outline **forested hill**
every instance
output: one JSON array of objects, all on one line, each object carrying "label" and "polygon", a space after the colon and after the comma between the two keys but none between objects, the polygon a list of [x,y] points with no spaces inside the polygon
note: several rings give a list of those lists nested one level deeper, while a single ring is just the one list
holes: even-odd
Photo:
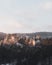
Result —
[{"label": "forested hill", "polygon": [[5,38],[6,34],[7,33],[0,32],[0,40]]},{"label": "forested hill", "polygon": [[[32,37],[36,36],[34,35],[39,35],[43,38],[45,38],[49,37],[47,38],[52,37],[52,32],[37,32],[35,33],[14,33],[12,34],[21,35],[26,35]],[[7,33],[0,32],[0,37],[5,37],[5,36]]]},{"label": "forested hill", "polygon": [[34,37],[36,35],[40,35],[42,39],[43,38],[48,38],[52,37],[52,32],[37,32],[35,33],[31,33],[27,34],[29,33],[25,34],[31,37]]},{"label": "forested hill", "polygon": [[[51,49],[52,49],[52,45],[45,46],[45,45],[39,45],[39,46],[28,46],[28,45],[21,44],[20,42],[19,45],[18,44],[12,44],[12,45],[9,44],[8,46],[7,44],[2,44],[0,45],[0,65],[4,63],[5,64],[5,63],[10,63],[15,61],[16,64],[14,64],[14,65],[50,65],[51,64],[52,65],[51,63],[52,63],[52,59],[51,58],[52,58],[52,50]],[[37,32],[37,33],[27,33],[27,34],[25,33],[25,34],[24,33],[22,34],[22,33],[15,33],[16,35],[26,35],[31,37],[34,37],[35,35],[39,35],[43,37],[47,37],[48,36],[48,37],[52,37],[52,32]],[[1,38],[5,38],[6,34],[5,33],[0,33],[0,40]],[[41,63],[39,64],[39,63]],[[13,65],[13,64],[12,65]]]}]

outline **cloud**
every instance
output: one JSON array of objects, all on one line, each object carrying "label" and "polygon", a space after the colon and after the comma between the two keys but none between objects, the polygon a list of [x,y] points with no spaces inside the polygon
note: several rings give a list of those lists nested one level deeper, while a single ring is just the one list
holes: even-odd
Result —
[{"label": "cloud", "polygon": [[[39,2],[35,4],[32,3],[31,5],[28,3],[28,5],[27,4],[25,5],[23,4],[22,6],[20,2],[18,5],[17,2],[14,2],[14,0],[9,0],[7,1],[7,0],[5,0],[5,1],[4,0],[1,0],[4,1],[4,2],[1,3],[0,1],[0,4],[2,7],[0,7],[0,31],[3,31],[3,32],[34,32],[35,31],[36,32],[36,31],[44,31],[44,30],[47,30],[48,28],[46,29],[46,27],[44,28],[40,27],[45,24],[44,23],[46,23],[46,21],[50,21],[50,18],[52,20],[51,17],[52,16],[52,13],[51,16],[50,15],[51,12],[50,12],[52,10],[52,2],[45,2],[45,1],[44,2],[41,2],[41,3]],[[43,23],[43,22],[45,22]],[[5,3],[6,3],[6,4]],[[20,4],[20,5],[19,5]],[[48,11],[48,12],[47,12]],[[49,24],[49,23],[48,23]],[[38,27],[39,26],[39,27]],[[50,28],[50,27],[49,28]]]},{"label": "cloud", "polygon": [[[37,30],[33,28],[33,26],[28,23],[29,24],[22,23],[21,21],[23,20],[16,21],[16,19],[8,15],[9,16],[3,15],[1,16],[0,17],[0,30],[1,32],[10,33],[25,32],[30,32],[28,33],[33,32]],[[20,22],[19,23],[19,21],[20,21]]]},{"label": "cloud", "polygon": [[11,13],[14,15],[19,17],[17,18],[29,19],[35,19],[37,16],[37,12],[33,11],[33,9],[30,9],[26,8],[28,9],[23,10],[25,9],[17,10],[15,10]]},{"label": "cloud", "polygon": [[0,31],[8,33],[11,32],[11,33],[14,32],[18,32],[15,30],[18,30],[24,27],[23,26],[23,25],[17,21],[13,18],[11,18],[7,16],[4,17],[4,16],[1,17],[0,15]]},{"label": "cloud", "polygon": [[[32,21],[37,21],[38,19],[41,20],[41,18],[43,18],[44,14],[45,16],[49,14],[49,11],[51,11],[52,10],[52,2],[42,2],[34,5],[30,5],[29,7],[26,8],[26,7],[24,8],[23,7],[21,9],[16,8],[15,10],[11,11],[12,15],[16,16],[16,17],[18,17],[19,19],[22,19],[26,21],[31,21],[32,22]],[[30,7],[31,6],[31,7]]]},{"label": "cloud", "polygon": [[47,25],[46,27],[47,31],[48,31],[52,32],[52,25]]},{"label": "cloud", "polygon": [[52,10],[52,2],[43,2],[45,3],[40,3],[40,7],[45,10]]}]

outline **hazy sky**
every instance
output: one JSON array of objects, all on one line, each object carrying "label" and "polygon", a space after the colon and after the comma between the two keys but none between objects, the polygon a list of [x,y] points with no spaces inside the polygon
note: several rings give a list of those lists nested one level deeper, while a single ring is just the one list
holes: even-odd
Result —
[{"label": "hazy sky", "polygon": [[17,32],[15,33],[20,32],[34,32],[43,31],[47,31],[52,32],[52,0],[0,0],[0,32],[4,32],[9,33],[9,32],[12,33],[12,32],[14,33]]}]

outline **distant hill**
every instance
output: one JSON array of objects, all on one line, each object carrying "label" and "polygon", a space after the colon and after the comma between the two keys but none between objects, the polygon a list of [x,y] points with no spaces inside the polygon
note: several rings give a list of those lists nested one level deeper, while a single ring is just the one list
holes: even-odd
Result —
[{"label": "distant hill", "polygon": [[35,37],[33,36],[40,35],[41,37],[42,38],[51,38],[52,36],[52,32],[35,32],[37,33],[33,33],[27,34],[29,33],[25,34],[31,37]]},{"label": "distant hill", "polygon": [[[52,32],[38,32],[34,33],[12,33],[15,34],[18,36],[27,36],[32,37],[30,38],[37,36],[35,35],[40,35],[42,39],[43,38],[51,38],[52,36]],[[3,39],[6,35],[7,33],[0,32],[0,38]]]},{"label": "distant hill", "polygon": [[0,40],[5,38],[6,34],[7,33],[0,32]]}]

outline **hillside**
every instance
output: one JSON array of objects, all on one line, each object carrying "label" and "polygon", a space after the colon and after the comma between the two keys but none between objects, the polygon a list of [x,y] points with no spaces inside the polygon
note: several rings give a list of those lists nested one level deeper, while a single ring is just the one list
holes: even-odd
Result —
[{"label": "hillside", "polygon": [[0,40],[4,39],[6,35],[6,33],[0,32]]},{"label": "hillside", "polygon": [[[9,45],[5,44],[3,46],[3,43],[0,47],[0,65],[5,64],[6,65],[8,62],[9,64],[7,65],[9,65],[11,64],[9,63],[13,63],[11,65],[49,65],[51,64],[52,65],[52,52],[51,48],[52,50],[52,45],[44,46],[46,45],[34,46],[30,46],[19,43],[20,44],[14,44],[10,45],[9,43]],[[31,37],[31,38],[35,36],[35,35],[39,35],[43,38],[47,38],[52,37],[52,32],[37,32],[35,33],[22,33],[24,34],[20,33],[14,33],[14,35],[21,36],[25,35],[26,37],[26,35]],[[1,39],[5,38],[6,34],[7,33],[4,33],[0,32],[0,39]],[[39,63],[40,63],[41,64],[39,64]]]},{"label": "hillside", "polygon": [[25,34],[31,37],[34,37],[36,35],[40,35],[42,39],[43,38],[48,38],[52,37],[52,32],[35,32],[37,33],[33,33],[27,34],[29,33]]},{"label": "hillside", "polygon": [[[42,39],[43,38],[51,38],[52,36],[52,32],[38,32],[34,33],[12,33],[15,34],[17,36],[24,36],[22,35],[27,36],[32,37],[30,38],[37,36],[35,35],[40,35]],[[0,39],[6,38],[5,37],[7,33],[0,32]]]}]

